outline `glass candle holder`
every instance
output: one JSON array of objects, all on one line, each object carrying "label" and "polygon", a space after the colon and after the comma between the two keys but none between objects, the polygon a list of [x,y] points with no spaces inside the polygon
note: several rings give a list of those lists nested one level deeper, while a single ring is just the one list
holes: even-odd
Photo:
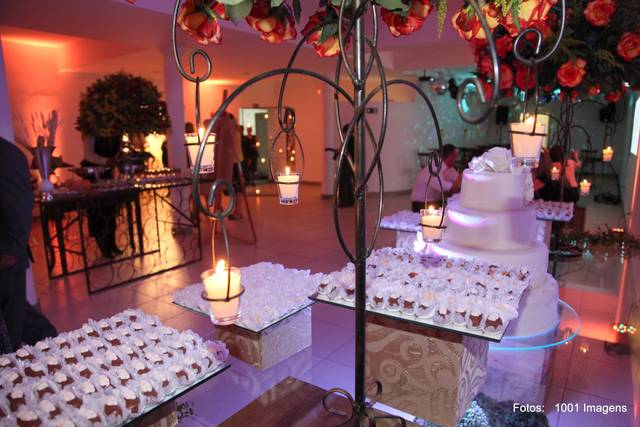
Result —
[{"label": "glass candle holder", "polygon": [[[214,172],[215,167],[215,134],[211,133],[207,141],[200,166],[200,173],[205,174]],[[200,140],[198,134],[192,133],[185,134],[185,147],[186,145],[189,163],[192,169],[196,163],[197,156],[200,145],[199,141],[201,141],[204,136],[204,129],[201,129],[200,136]]]},{"label": "glass candle holder", "polygon": [[444,210],[436,208],[433,206],[429,206],[428,209],[423,209],[420,211],[421,219],[422,233],[424,241],[429,242],[437,242],[441,240],[444,227],[441,226],[443,211]]},{"label": "glass candle holder", "polygon": [[291,172],[288,166],[285,171],[278,174],[276,180],[278,187],[281,205],[294,205],[298,204],[299,187],[301,176],[298,172]]},{"label": "glass candle holder", "polygon": [[612,147],[610,146],[608,146],[602,150],[602,161],[605,162],[611,162],[614,154],[614,151]]},{"label": "glass candle holder", "polygon": [[583,196],[588,196],[590,192],[591,184],[588,180],[584,179],[580,182],[580,194]]},{"label": "glass candle holder", "polygon": [[240,283],[241,281],[241,274],[239,268],[226,267],[225,261],[221,260],[217,265],[215,269],[208,270],[201,274],[201,277],[205,288],[202,297],[210,303],[210,313],[212,322],[217,325],[227,325],[232,324],[240,318],[241,314],[239,309],[240,297],[244,290]]},{"label": "glass candle holder", "polygon": [[551,179],[555,181],[556,181],[560,179],[560,169],[554,166],[553,166],[551,170]]},{"label": "glass candle holder", "polygon": [[545,131],[545,125],[541,123],[536,123],[535,130],[533,129],[535,118],[531,116],[523,122],[511,124],[512,142],[512,155],[517,159],[525,166],[533,168],[538,166],[544,139],[547,135]]}]

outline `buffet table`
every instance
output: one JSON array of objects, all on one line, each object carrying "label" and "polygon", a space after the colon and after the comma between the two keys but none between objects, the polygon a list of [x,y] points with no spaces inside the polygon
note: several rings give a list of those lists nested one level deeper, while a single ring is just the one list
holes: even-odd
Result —
[{"label": "buffet table", "polygon": [[[163,325],[156,316],[147,315],[138,310],[126,310],[109,318],[96,321],[90,320],[79,329],[61,334],[54,338],[41,341],[34,346],[24,346],[15,353],[0,357],[0,412],[19,425],[88,425],[122,425],[137,424],[187,392],[225,371],[230,366],[224,362],[229,353],[221,342],[205,342],[192,331],[181,332]],[[175,414],[164,411],[159,413],[164,417],[175,418]]]},{"label": "buffet table", "polygon": [[[47,198],[39,200],[46,263],[50,280],[78,273],[84,274],[86,286],[89,294],[187,265],[201,259],[200,232],[199,216],[191,209],[191,181],[190,177],[168,176],[164,177],[139,178],[129,182],[112,181],[81,190],[60,189],[55,191]],[[100,247],[100,239],[113,240],[123,253],[111,258],[105,256]],[[112,235],[95,236],[97,228],[106,234],[110,222],[114,223]]]}]

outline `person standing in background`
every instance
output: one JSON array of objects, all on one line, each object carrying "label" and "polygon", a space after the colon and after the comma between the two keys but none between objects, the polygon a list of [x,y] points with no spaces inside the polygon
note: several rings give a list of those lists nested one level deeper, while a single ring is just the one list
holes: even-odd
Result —
[{"label": "person standing in background", "polygon": [[[442,167],[439,175],[442,186],[441,189],[437,178],[433,177],[429,182],[430,173],[428,165],[423,168],[415,179],[411,195],[412,207],[412,212],[417,212],[425,208],[425,204],[436,206],[441,206],[443,195],[445,199],[451,195],[459,192],[461,187],[462,175],[455,168],[455,164],[457,159],[458,151],[452,144],[447,144],[442,147]],[[435,164],[432,165],[435,171]]]},{"label": "person standing in background", "polygon": [[19,149],[12,143],[0,137],[0,288],[0,308],[13,349],[17,350],[23,342],[32,344],[44,338],[57,335],[55,328],[38,310],[26,301],[26,273],[29,263],[29,251],[28,244],[32,223],[33,197],[27,160]]},{"label": "person standing in background", "polygon": [[247,184],[255,187],[255,179],[257,168],[258,151],[257,144],[257,140],[255,135],[253,135],[253,130],[251,126],[247,126],[246,131],[246,135],[243,135],[242,140],[242,151],[244,159],[245,170]]}]

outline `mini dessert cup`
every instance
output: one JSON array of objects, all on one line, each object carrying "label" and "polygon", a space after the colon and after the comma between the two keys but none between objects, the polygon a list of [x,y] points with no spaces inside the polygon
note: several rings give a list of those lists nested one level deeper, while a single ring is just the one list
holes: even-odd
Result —
[{"label": "mini dessert cup", "polygon": [[1,374],[0,380],[4,389],[9,389],[25,382],[24,375],[23,371],[17,367],[11,370],[6,370],[3,372]]},{"label": "mini dessert cup", "polygon": [[40,416],[36,411],[31,408],[22,408],[15,413],[15,422],[18,427],[36,427],[41,426],[43,421]]},{"label": "mini dessert cup", "polygon": [[133,378],[131,374],[128,370],[123,367],[115,369],[115,370],[113,374],[114,378],[120,386],[125,387],[129,385],[129,383],[133,381]]},{"label": "mini dessert cup", "polygon": [[175,390],[177,386],[175,381],[170,374],[163,370],[156,370],[151,372],[151,377],[152,379],[158,387],[162,388],[165,395],[171,394]]},{"label": "mini dessert cup", "polygon": [[142,397],[137,393],[133,387],[124,387],[119,390],[119,395],[124,403],[124,407],[134,416],[140,415],[144,410],[145,403]]},{"label": "mini dessert cup", "polygon": [[409,294],[400,298],[400,309],[401,313],[407,315],[411,316],[415,314],[416,310],[418,304],[417,304],[415,296]]},{"label": "mini dessert cup", "polygon": [[61,370],[53,374],[52,378],[54,383],[59,389],[63,389],[67,387],[72,386],[75,382],[75,378],[67,368],[64,366]]},{"label": "mini dessert cup", "polygon": [[416,316],[421,319],[427,319],[432,318],[435,311],[435,302],[434,298],[427,295],[423,294],[420,298],[416,308]]},{"label": "mini dessert cup", "polygon": [[51,398],[46,398],[38,400],[38,412],[42,415],[42,419],[45,424],[49,424],[47,422],[55,419],[63,414],[62,406],[57,397],[53,397]]},{"label": "mini dessert cup", "polygon": [[37,342],[34,347],[37,352],[42,355],[46,355],[47,353],[51,352],[54,347],[55,349],[55,346],[52,341],[51,339],[44,339],[44,340]]},{"label": "mini dessert cup", "polygon": [[355,300],[355,286],[352,282],[351,284],[344,286],[341,287],[341,298],[348,302],[354,302]]},{"label": "mini dessert cup", "polygon": [[399,293],[394,291],[395,292],[388,293],[385,299],[385,309],[388,311],[396,312],[394,311],[400,311],[400,295]]},{"label": "mini dessert cup", "polygon": [[104,393],[107,392],[111,392],[118,387],[118,381],[112,377],[111,373],[102,372],[95,375],[91,378],[92,382],[96,385],[96,387]]},{"label": "mini dessert cup", "polygon": [[38,399],[43,399],[48,396],[55,396],[59,392],[59,388],[51,381],[47,379],[41,379],[33,385],[32,383],[33,391]]},{"label": "mini dessert cup", "polygon": [[467,323],[467,318],[469,315],[469,311],[465,304],[455,304],[453,311],[453,324],[457,326],[465,326]]},{"label": "mini dessert cup", "polygon": [[7,369],[15,368],[17,365],[15,359],[10,355],[3,355],[5,356],[0,356],[0,370]]},{"label": "mini dessert cup", "polygon": [[439,302],[436,306],[435,311],[433,315],[433,319],[435,324],[443,326],[443,325],[447,325],[451,322],[452,318],[452,312],[448,306],[448,305]]},{"label": "mini dessert cup", "polygon": [[73,412],[73,408],[77,410],[81,408],[83,404],[83,400],[79,397],[77,392],[74,391],[72,387],[67,387],[58,394],[60,398],[61,402],[63,402]]},{"label": "mini dessert cup", "polygon": [[148,404],[154,404],[164,401],[165,393],[162,387],[154,381],[152,377],[148,377],[140,380],[136,382],[135,387],[138,394],[142,396]]},{"label": "mini dessert cup", "polygon": [[320,296],[328,296],[329,291],[330,287],[330,284],[328,280],[324,280],[317,286],[317,291]]},{"label": "mini dessert cup", "polygon": [[129,417],[129,412],[124,403],[123,399],[117,394],[112,394],[105,396],[98,401],[97,405],[104,415],[104,419],[108,425],[119,425],[126,419]]},{"label": "mini dessert cup", "polygon": [[17,412],[21,408],[27,405],[28,402],[27,389],[21,386],[16,386],[4,395],[11,412]]},{"label": "mini dessert cup", "polygon": [[101,411],[97,408],[95,404],[87,404],[79,408],[75,415],[75,420],[79,425],[88,427],[101,426],[105,425],[105,421]]}]

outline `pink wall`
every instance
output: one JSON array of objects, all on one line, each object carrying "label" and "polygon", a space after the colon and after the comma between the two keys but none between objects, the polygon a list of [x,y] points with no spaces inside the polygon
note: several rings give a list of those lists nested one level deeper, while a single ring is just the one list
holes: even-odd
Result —
[{"label": "pink wall", "polygon": [[[325,134],[324,123],[324,88],[322,83],[318,83],[311,79],[293,75],[289,80],[284,104],[295,109],[297,120],[296,130],[305,150],[306,162],[304,180],[308,182],[321,182],[323,178],[323,155]],[[251,108],[256,104],[261,107],[272,107],[277,105],[277,98],[279,90],[279,78],[274,78],[259,83],[239,96],[230,106],[228,111],[239,118],[239,108]],[[201,91],[202,119],[204,120],[217,110],[222,101],[223,91],[228,88],[230,94],[237,86],[220,83],[215,85],[203,85]],[[195,123],[195,105],[194,84],[184,81],[184,97],[185,120]]]},{"label": "pink wall", "polygon": [[159,51],[146,51],[134,54],[116,45],[109,45],[88,40],[82,40],[78,42],[64,44],[46,43],[37,44],[12,41],[3,41],[8,86],[14,120],[13,127],[16,137],[22,137],[31,144],[35,143],[35,136],[31,130],[31,114],[36,113],[49,114],[53,109],[57,110],[61,121],[61,125],[57,135],[55,155],[62,156],[65,161],[77,166],[83,158],[81,135],[75,128],[80,95],[93,81],[106,74],[122,70],[145,76],[158,85],[162,92],[164,85],[164,76],[162,72],[162,56]]}]

